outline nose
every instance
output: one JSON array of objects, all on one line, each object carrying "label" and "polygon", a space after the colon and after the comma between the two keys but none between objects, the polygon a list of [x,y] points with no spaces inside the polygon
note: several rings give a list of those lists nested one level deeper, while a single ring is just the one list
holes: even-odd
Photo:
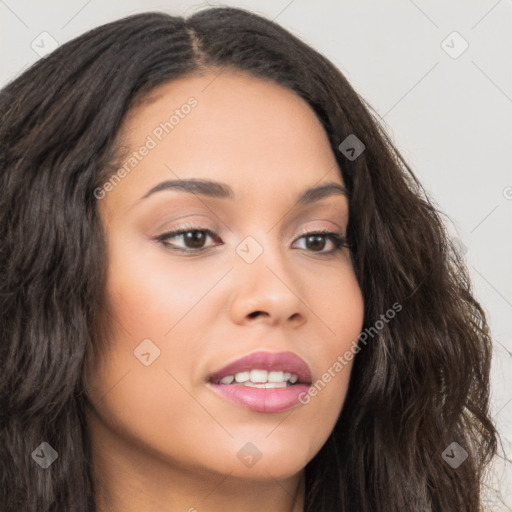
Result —
[{"label": "nose", "polygon": [[262,323],[274,326],[282,325],[295,328],[299,327],[307,322],[308,308],[305,302],[305,298],[301,296],[301,283],[304,283],[304,277],[296,276],[285,261],[286,255],[278,255],[278,251],[265,246],[264,252],[252,263],[241,260],[236,262],[232,278],[235,284],[230,307],[230,314],[234,323],[241,325],[251,325],[257,323]]}]

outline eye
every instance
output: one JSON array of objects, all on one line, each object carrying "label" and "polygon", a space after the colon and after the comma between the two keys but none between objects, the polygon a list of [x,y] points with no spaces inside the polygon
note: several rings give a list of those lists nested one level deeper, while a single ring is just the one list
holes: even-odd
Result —
[{"label": "eye", "polygon": [[[223,245],[216,233],[206,228],[191,226],[184,226],[176,230],[162,234],[153,238],[170,250],[174,251],[190,253],[199,253],[214,246],[205,247],[205,243],[208,238],[220,242],[216,245]],[[305,233],[296,239],[294,243],[304,239],[304,246],[298,248],[321,255],[330,255],[339,251],[343,248],[348,248],[349,244],[346,238],[337,233],[326,230],[318,230]],[[331,243],[333,248],[329,250],[324,250],[327,241]],[[174,243],[170,243],[170,240],[181,240],[182,245],[178,246]]]},{"label": "eye", "polygon": [[[189,226],[184,226],[177,230],[159,235],[155,239],[171,250],[182,252],[198,252],[205,249],[204,244],[207,238],[209,237],[213,239],[219,240],[219,237],[211,230],[204,228]],[[181,239],[184,243],[184,247],[177,247],[167,241],[174,239]]]},{"label": "eye", "polygon": [[[327,255],[335,253],[339,251],[343,248],[347,248],[350,247],[346,238],[337,233],[326,230],[317,230],[317,231],[305,233],[296,240],[300,240],[304,239],[304,249],[323,255]],[[333,249],[327,251],[323,251],[326,244],[326,239],[333,245]]]}]

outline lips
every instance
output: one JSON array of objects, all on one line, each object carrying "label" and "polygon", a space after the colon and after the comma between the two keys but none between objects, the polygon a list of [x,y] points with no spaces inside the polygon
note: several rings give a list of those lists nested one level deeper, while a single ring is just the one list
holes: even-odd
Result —
[{"label": "lips", "polygon": [[[208,379],[207,385],[215,394],[224,398],[238,406],[260,413],[279,413],[299,405],[301,396],[307,393],[311,384],[311,370],[305,361],[291,352],[272,353],[268,352],[255,352],[234,362],[211,374]],[[269,383],[262,385],[245,381],[250,373],[251,379],[253,375],[265,377],[268,375]],[[285,383],[276,384],[272,377],[283,378],[284,374],[294,376]],[[240,382],[232,376],[240,377]]]},{"label": "lips", "polygon": [[209,381],[213,383],[218,383],[224,377],[241,372],[257,369],[271,371],[282,371],[297,375],[298,379],[298,384],[311,384],[311,372],[309,367],[305,361],[295,354],[291,352],[269,353],[271,352],[256,352],[231,363],[210,375]]}]

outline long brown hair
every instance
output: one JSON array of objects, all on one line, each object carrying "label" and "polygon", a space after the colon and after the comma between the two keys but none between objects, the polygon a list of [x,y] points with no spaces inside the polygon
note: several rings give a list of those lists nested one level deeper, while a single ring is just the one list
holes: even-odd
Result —
[{"label": "long brown hair", "polygon": [[[238,8],[214,8],[201,11],[186,19],[153,12],[135,15],[99,27],[65,44],[27,70],[0,91],[0,275],[0,499],[3,512],[95,512],[94,489],[91,476],[89,440],[85,418],[86,397],[82,378],[86,353],[98,348],[95,328],[105,283],[106,249],[93,191],[115,167],[116,135],[129,108],[158,85],[208,68],[244,70],[256,77],[268,78],[296,92],[312,107],[326,131],[349,194],[350,218],[347,231],[353,265],[365,302],[364,329],[371,328],[396,301],[402,307],[399,314],[374,334],[355,356],[348,393],[339,420],[325,445],[306,467],[306,512],[428,512],[478,512],[482,471],[496,450],[496,433],[488,413],[491,340],[484,310],[474,298],[466,267],[444,229],[441,216],[364,101],[327,59],[273,22]],[[30,455],[44,441],[57,450],[59,462],[43,470]],[[351,160],[337,148],[351,134],[366,145],[362,154]],[[445,457],[453,448],[469,455],[456,469]]]}]

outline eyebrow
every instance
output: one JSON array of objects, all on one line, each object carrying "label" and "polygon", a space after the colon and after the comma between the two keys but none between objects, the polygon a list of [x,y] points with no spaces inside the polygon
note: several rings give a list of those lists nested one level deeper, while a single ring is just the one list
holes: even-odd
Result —
[{"label": "eyebrow", "polygon": [[[168,190],[177,190],[214,198],[230,199],[234,199],[234,193],[230,186],[226,184],[202,179],[184,179],[180,180],[163,181],[151,189],[143,196],[139,199],[144,199],[158,192]],[[340,195],[348,198],[348,193],[346,187],[334,182],[329,182],[318,186],[309,188],[302,192],[296,201],[296,205],[301,206],[307,205],[333,195]]]}]

